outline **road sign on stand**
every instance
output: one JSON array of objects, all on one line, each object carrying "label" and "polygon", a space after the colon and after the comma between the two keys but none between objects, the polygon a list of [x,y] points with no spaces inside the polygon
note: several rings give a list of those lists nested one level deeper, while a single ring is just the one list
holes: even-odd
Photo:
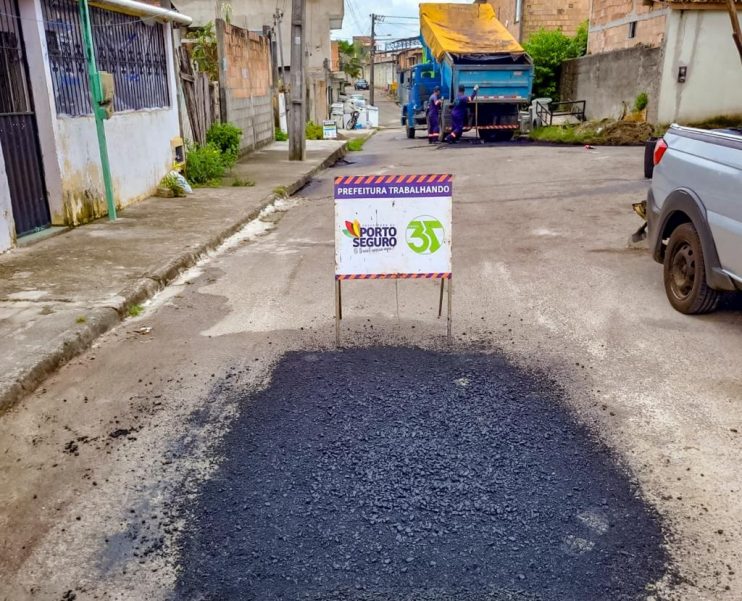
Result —
[{"label": "road sign on stand", "polygon": [[340,330],[339,325],[342,315],[342,282],[350,280],[413,279],[441,279],[439,318],[442,313],[444,286],[448,281],[448,301],[447,332],[450,340],[452,331],[451,312],[452,288],[451,284],[452,198],[453,177],[445,174],[347,176],[335,178],[335,248],[336,340],[339,345]]}]

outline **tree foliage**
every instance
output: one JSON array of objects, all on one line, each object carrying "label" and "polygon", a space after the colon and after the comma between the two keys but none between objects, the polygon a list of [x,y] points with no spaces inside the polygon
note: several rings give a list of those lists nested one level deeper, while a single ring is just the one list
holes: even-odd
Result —
[{"label": "tree foliage", "polygon": [[204,27],[194,29],[188,32],[187,37],[193,41],[191,47],[190,57],[197,71],[208,74],[211,81],[218,81],[218,64],[216,38],[213,22],[209,21]]},{"label": "tree foliage", "polygon": [[365,48],[359,44],[343,40],[339,40],[338,44],[340,57],[340,64],[341,70],[345,72],[350,78],[356,78],[360,76],[362,72],[363,66],[367,53]]},{"label": "tree foliage", "polygon": [[524,45],[525,49],[534,61],[534,96],[539,97],[549,97],[557,100],[559,96],[559,82],[561,74],[561,65],[564,61],[586,55],[588,30],[586,22],[581,24],[575,36],[571,37],[566,35],[560,30],[548,30],[542,29],[532,35]]}]

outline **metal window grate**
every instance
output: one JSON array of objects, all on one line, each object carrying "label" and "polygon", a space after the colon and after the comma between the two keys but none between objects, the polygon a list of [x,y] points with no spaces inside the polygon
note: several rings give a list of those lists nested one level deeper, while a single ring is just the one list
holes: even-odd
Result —
[{"label": "metal window grate", "polygon": [[[97,68],[113,74],[115,85],[114,110],[121,111],[168,107],[170,102],[164,29],[160,23],[146,22],[131,16],[91,7],[90,12]],[[89,92],[89,85],[77,2],[73,0],[42,0],[50,69],[58,114],[77,116],[92,113]]]},{"label": "metal window grate", "polygon": [[27,94],[26,75],[23,60],[23,50],[21,42],[21,27],[20,20],[17,16],[17,0],[0,0],[0,114],[8,114],[27,113],[32,110],[30,99]]}]

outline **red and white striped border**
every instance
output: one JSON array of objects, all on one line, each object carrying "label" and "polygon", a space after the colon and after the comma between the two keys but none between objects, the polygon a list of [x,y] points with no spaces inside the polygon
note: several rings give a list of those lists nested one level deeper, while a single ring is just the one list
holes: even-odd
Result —
[{"label": "red and white striped border", "polygon": [[355,274],[337,275],[336,273],[335,279],[340,281],[355,280],[368,280],[391,279],[451,279],[453,274],[449,272],[447,273],[434,273],[412,274]]}]

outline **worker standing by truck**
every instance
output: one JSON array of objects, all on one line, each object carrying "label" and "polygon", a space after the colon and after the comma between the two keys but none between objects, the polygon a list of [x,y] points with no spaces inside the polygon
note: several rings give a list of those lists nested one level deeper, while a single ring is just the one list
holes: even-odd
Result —
[{"label": "worker standing by truck", "polygon": [[477,95],[479,87],[478,85],[474,85],[474,91],[471,97],[466,95],[464,85],[458,86],[458,93],[454,101],[451,114],[452,122],[452,131],[446,138],[446,142],[451,143],[457,142],[462,136],[468,112],[468,104],[474,101]]},{"label": "worker standing by truck", "polygon": [[429,144],[434,144],[438,141],[440,133],[440,109],[442,104],[441,91],[440,87],[436,86],[433,91],[428,103],[428,140]]}]

